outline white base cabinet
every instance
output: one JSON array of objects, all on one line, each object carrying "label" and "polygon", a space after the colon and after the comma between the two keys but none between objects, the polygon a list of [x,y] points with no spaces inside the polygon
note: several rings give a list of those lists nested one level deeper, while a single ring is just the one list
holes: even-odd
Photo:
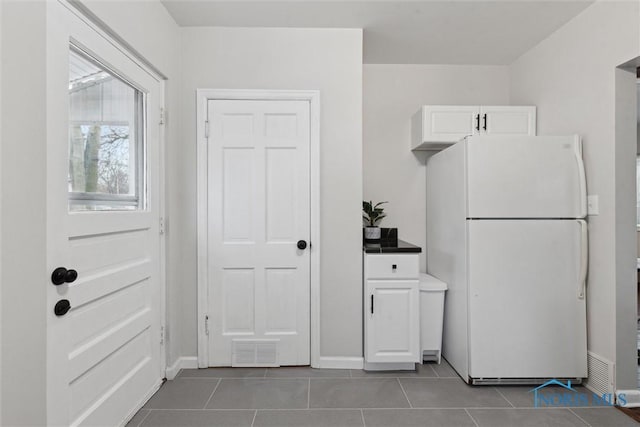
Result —
[{"label": "white base cabinet", "polygon": [[419,276],[418,267],[418,254],[365,254],[364,259],[365,274],[364,281],[364,347],[365,369],[377,370],[384,369],[414,369],[416,363],[421,361],[420,352]]},{"label": "white base cabinet", "polygon": [[459,106],[425,105],[412,117],[412,133],[411,150],[435,150],[444,148],[468,136],[477,135],[508,136],[536,136],[536,106]]}]

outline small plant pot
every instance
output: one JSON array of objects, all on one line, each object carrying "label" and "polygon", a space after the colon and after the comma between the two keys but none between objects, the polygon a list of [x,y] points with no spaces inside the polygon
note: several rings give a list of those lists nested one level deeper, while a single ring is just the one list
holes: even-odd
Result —
[{"label": "small plant pot", "polygon": [[364,230],[365,236],[365,240],[380,240],[381,236],[381,229],[378,227],[365,227],[365,232]]}]

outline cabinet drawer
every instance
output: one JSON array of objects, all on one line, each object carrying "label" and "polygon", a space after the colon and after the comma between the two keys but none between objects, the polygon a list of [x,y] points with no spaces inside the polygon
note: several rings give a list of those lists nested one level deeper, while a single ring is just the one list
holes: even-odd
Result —
[{"label": "cabinet drawer", "polygon": [[390,255],[386,254],[367,254],[365,261],[365,274],[368,279],[417,279],[419,276],[419,259],[417,254]]}]

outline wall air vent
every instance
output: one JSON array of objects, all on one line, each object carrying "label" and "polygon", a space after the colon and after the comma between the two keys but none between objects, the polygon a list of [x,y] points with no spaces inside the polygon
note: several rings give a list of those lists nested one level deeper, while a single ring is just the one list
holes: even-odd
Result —
[{"label": "wall air vent", "polygon": [[585,386],[601,397],[603,394],[614,393],[615,364],[614,363],[592,352],[587,352],[588,374],[588,378]]},{"label": "wall air vent", "polygon": [[279,340],[256,340],[234,339],[232,347],[232,367],[276,367],[280,366],[278,362],[278,346]]}]

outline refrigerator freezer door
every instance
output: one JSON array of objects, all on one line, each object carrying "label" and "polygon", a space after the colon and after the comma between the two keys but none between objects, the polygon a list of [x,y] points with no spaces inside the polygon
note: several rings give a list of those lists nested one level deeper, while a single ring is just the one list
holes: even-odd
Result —
[{"label": "refrigerator freezer door", "polygon": [[584,275],[583,245],[587,245],[583,220],[468,220],[469,254],[469,343],[470,349],[469,376],[473,378],[582,378],[587,376],[586,315],[585,299],[582,295]]},{"label": "refrigerator freezer door", "polygon": [[468,218],[584,218],[586,214],[586,184],[579,137],[575,136],[561,137],[470,137],[465,142],[467,150]]}]

